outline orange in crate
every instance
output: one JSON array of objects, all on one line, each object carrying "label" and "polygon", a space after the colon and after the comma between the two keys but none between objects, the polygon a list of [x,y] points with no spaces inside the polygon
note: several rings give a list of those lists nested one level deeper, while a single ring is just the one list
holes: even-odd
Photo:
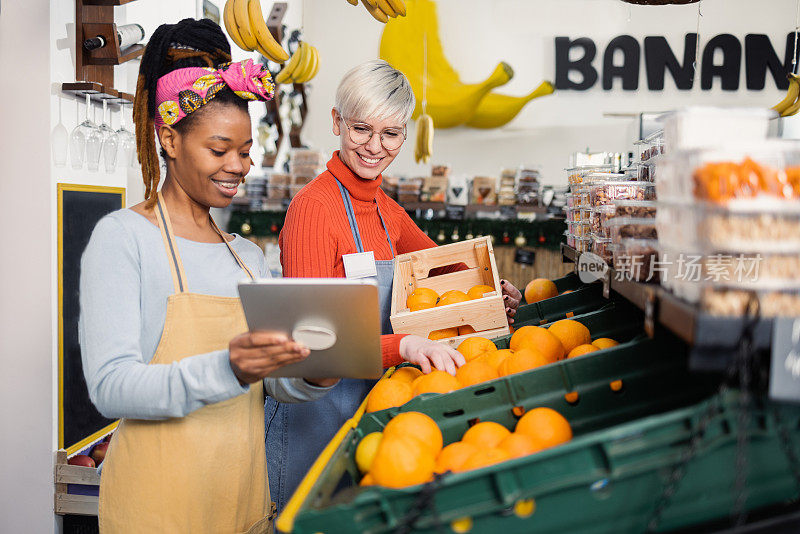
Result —
[{"label": "orange in crate", "polygon": [[412,436],[422,441],[433,455],[435,457],[441,451],[443,444],[443,439],[441,431],[433,419],[429,416],[420,412],[403,412],[391,419],[386,425],[383,431],[383,438],[395,436]]},{"label": "orange in crate", "polygon": [[396,369],[390,377],[390,379],[402,381],[406,382],[410,384],[417,378],[423,375],[422,371],[412,366],[404,366]]},{"label": "orange in crate", "polygon": [[515,351],[525,348],[530,348],[536,350],[545,356],[552,363],[561,359],[565,356],[564,349],[559,338],[544,328],[536,326],[523,326],[514,332],[509,343],[510,349]]},{"label": "orange in crate", "polygon": [[440,474],[448,471],[459,472],[462,466],[471,456],[479,451],[478,447],[472,444],[459,441],[450,444],[443,448],[436,461],[435,472]]},{"label": "orange in crate", "polygon": [[490,293],[496,290],[492,287],[487,285],[482,284],[473,287],[469,289],[467,293],[468,297],[472,300],[482,298],[485,293]]},{"label": "orange in crate", "polygon": [[498,446],[500,442],[504,440],[511,432],[502,425],[498,423],[490,421],[477,423],[468,429],[464,434],[461,441],[475,445],[480,448],[485,450]]},{"label": "orange in crate", "polygon": [[590,343],[599,349],[605,349],[614,347],[620,344],[616,341],[610,338],[599,338]]},{"label": "orange in crate", "polygon": [[474,328],[468,325],[464,326],[462,326],[458,328],[458,335],[461,336],[472,334],[476,332]]},{"label": "orange in crate", "polygon": [[547,330],[554,335],[560,340],[566,354],[569,354],[575,347],[585,344],[591,344],[591,336],[587,327],[580,322],[570,319],[563,319],[552,324]]},{"label": "orange in crate", "polygon": [[528,283],[524,291],[525,300],[529,304],[538,302],[553,297],[558,296],[558,291],[555,284],[550,280],[542,278],[532,280]]},{"label": "orange in crate", "polygon": [[392,488],[402,488],[427,482],[432,480],[435,466],[435,457],[421,440],[411,436],[394,435],[383,437],[371,466],[370,473],[375,484]]},{"label": "orange in crate", "polygon": [[487,352],[479,358],[489,364],[499,371],[499,369],[504,360],[512,355],[514,353],[509,349],[504,349]]},{"label": "orange in crate", "polygon": [[401,406],[413,398],[413,390],[409,383],[402,380],[397,380],[385,379],[378,382],[369,393],[366,408],[366,412],[372,412],[394,407]]},{"label": "orange in crate", "polygon": [[457,349],[465,358],[468,362],[487,352],[497,350],[493,342],[485,338],[476,336],[468,338],[460,343]]},{"label": "orange in crate", "polygon": [[440,340],[454,337],[458,336],[458,328],[444,328],[446,329],[437,330],[433,331],[428,334],[428,339],[433,340]]},{"label": "orange in crate", "polygon": [[505,438],[497,447],[504,450],[513,458],[525,456],[536,452],[540,449],[536,441],[530,436],[515,431]]},{"label": "orange in crate", "polygon": [[414,396],[426,393],[448,393],[462,387],[455,377],[444,371],[439,370],[436,370],[415,380],[413,384],[413,392]]},{"label": "orange in crate", "polygon": [[498,370],[499,376],[506,376],[522,372],[549,364],[551,361],[539,352],[535,350],[527,348],[523,348],[505,359],[501,364]]},{"label": "orange in crate", "polygon": [[586,354],[601,350],[593,344],[584,344],[576,347],[568,354],[567,358],[574,358]]},{"label": "orange in crate", "polygon": [[498,448],[492,448],[487,450],[481,450],[473,455],[462,465],[461,470],[466,471],[485,467],[498,464],[504,461],[511,459],[511,455],[506,450]]},{"label": "orange in crate", "polygon": [[466,363],[457,370],[456,374],[456,378],[462,387],[466,387],[488,381],[499,377],[498,371],[493,366],[486,362],[479,359],[475,359]]},{"label": "orange in crate", "polygon": [[[510,334],[502,296],[495,289],[493,295],[472,300],[462,290],[479,286],[500,288],[500,280],[489,236],[475,239],[431,248],[400,255],[395,258],[395,267],[390,320],[395,334],[410,334],[428,337],[431,331],[470,326],[475,332],[466,328],[452,337],[441,340],[454,347],[464,340],[460,337],[476,335],[490,339]],[[430,289],[440,295],[438,306],[411,312],[406,304],[409,296],[420,288]],[[442,269],[451,271],[441,275]]]},{"label": "orange in crate", "polygon": [[568,441],[572,438],[572,431],[569,422],[559,413],[552,409],[544,407],[540,407],[529,411],[518,421],[516,426],[515,431],[521,433],[526,434],[535,440],[542,449],[555,446]]}]

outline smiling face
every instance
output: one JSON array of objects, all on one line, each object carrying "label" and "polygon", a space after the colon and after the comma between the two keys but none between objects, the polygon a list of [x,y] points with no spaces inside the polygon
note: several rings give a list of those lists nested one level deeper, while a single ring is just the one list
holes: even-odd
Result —
[{"label": "smiling face", "polygon": [[195,202],[203,206],[220,208],[228,206],[237,192],[239,186],[251,167],[250,151],[252,144],[250,116],[245,109],[234,105],[212,103],[195,113],[202,114],[194,117],[189,126],[180,130],[164,125],[159,132],[161,144],[167,156],[168,176]]},{"label": "smiling face", "polygon": [[[402,130],[404,125],[396,118],[391,118],[383,120],[372,120],[360,118],[347,118],[347,123],[343,121],[336,109],[332,109],[333,134],[340,137],[340,158],[359,178],[374,180],[382,173],[395,158],[403,146],[393,150],[388,150],[381,144],[380,133],[388,128]],[[357,144],[352,141],[347,124],[351,127],[357,123],[370,125],[374,133],[369,141],[364,144]]]}]

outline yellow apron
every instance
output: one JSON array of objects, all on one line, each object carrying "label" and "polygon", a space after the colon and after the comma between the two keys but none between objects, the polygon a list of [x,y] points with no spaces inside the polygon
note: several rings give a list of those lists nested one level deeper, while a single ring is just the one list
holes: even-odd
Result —
[{"label": "yellow apron", "polygon": [[[250,385],[249,392],[219,403],[208,405],[180,418],[158,421],[123,419],[114,435],[101,477],[99,508],[100,532],[115,533],[271,533],[274,508],[270,501],[266,466],[263,382]],[[168,297],[166,318],[162,336],[151,364],[169,364],[190,356],[227,348],[231,337],[248,330],[239,299],[189,293],[170,221],[162,198],[159,192],[156,213],[170,264],[176,293]],[[253,274],[223,237],[236,262],[252,278]],[[215,230],[222,236],[221,230],[211,220]]]}]

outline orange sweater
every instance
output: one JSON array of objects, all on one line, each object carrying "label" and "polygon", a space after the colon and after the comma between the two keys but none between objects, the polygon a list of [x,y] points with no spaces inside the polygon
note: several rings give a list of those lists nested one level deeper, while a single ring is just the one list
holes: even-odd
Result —
[{"label": "orange sweater", "polygon": [[[381,189],[382,175],[373,181],[359,178],[340,160],[338,150],[327,164],[327,171],[318,176],[295,196],[288,209],[284,226],[279,237],[283,275],[287,277],[345,277],[342,255],[358,252],[346,215],[343,200],[335,178],[349,191],[356,219],[365,251],[374,251],[375,260],[392,260],[391,251],[373,199],[377,200],[396,253],[401,254],[436,246],[435,242],[419,229],[406,212]],[[403,361],[399,353],[399,344],[403,335],[383,335],[382,340],[383,367],[390,367]]]}]

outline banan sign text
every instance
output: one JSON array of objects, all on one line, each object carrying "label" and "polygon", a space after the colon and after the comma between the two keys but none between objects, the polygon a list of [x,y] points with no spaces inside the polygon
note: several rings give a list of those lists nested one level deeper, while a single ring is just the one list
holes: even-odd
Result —
[{"label": "banan sign text", "polygon": [[[694,65],[698,36],[695,32],[685,35],[682,58],[676,55],[664,36],[645,36],[642,46],[633,36],[623,35],[611,39],[602,55],[602,64],[594,62],[598,55],[597,45],[592,39],[585,37],[574,39],[563,37],[555,37],[556,89],[585,91],[594,87],[599,82],[605,91],[613,90],[615,78],[621,80],[623,90],[634,91],[640,88],[640,66],[643,56],[648,91],[662,91],[665,86],[665,79],[669,74],[678,90],[688,91],[693,88],[695,78]],[[719,79],[723,91],[738,91],[741,85],[742,57],[744,56],[745,86],[747,90],[764,90],[768,73],[778,89],[788,89],[787,73],[792,70],[792,58],[795,48],[795,33],[789,33],[782,58],[776,51],[767,35],[759,34],[746,34],[743,44],[734,34],[720,34],[706,41],[699,54],[699,78],[701,89],[707,92],[713,88],[715,79]]]}]

